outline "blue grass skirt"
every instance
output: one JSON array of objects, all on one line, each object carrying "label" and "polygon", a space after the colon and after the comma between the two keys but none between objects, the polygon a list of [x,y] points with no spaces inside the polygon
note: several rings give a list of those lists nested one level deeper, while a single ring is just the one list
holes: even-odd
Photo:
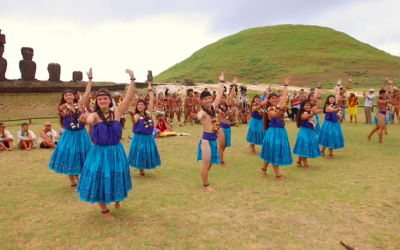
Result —
[{"label": "blue grass skirt", "polygon": [[262,145],[262,143],[264,139],[266,131],[263,130],[263,121],[262,119],[258,119],[252,118],[250,121],[246,140],[250,143],[256,145]]},{"label": "blue grass skirt", "polygon": [[339,149],[344,148],[344,138],[341,127],[339,122],[334,122],[327,120],[325,120],[321,129],[321,131],[318,137],[318,142],[321,146],[333,149]]},{"label": "blue grass skirt", "polygon": [[225,143],[226,147],[231,147],[231,128],[222,128],[224,132],[225,136]]},{"label": "blue grass skirt", "polygon": [[136,169],[148,169],[146,170],[154,169],[159,166],[161,166],[161,162],[159,153],[157,147],[156,142],[153,135],[135,134],[134,135],[131,142],[129,154],[128,159],[130,166]]},{"label": "blue grass skirt", "polygon": [[[221,164],[220,161],[218,149],[218,145],[217,140],[208,140],[210,145],[211,151],[211,164]],[[200,138],[200,141],[198,145],[197,157],[197,161],[202,160],[202,154],[201,145],[202,141]]]},{"label": "blue grass skirt", "polygon": [[322,155],[321,151],[319,147],[317,136],[315,130],[308,128],[304,128],[302,127],[299,132],[297,136],[295,146],[293,152],[296,155],[307,158],[317,158]]},{"label": "blue grass skirt", "polygon": [[320,135],[319,134],[321,130],[319,118],[318,114],[314,114],[316,115],[314,116],[316,121],[316,125],[315,129],[316,135]]},{"label": "blue grass skirt", "polygon": [[49,164],[50,169],[54,170],[54,172],[69,175],[80,175],[82,171],[86,158],[92,146],[91,141],[87,132],[86,129],[78,130],[74,130],[66,129],[62,135],[54,151]]},{"label": "blue grass skirt", "polygon": [[132,188],[129,166],[123,144],[119,143],[117,145],[105,146],[94,144],[86,160],[78,186],[77,190],[82,201],[93,203],[104,203],[108,204],[121,201],[128,197],[128,193]]},{"label": "blue grass skirt", "polygon": [[293,164],[290,146],[288,137],[287,132],[285,128],[271,127],[266,131],[262,146],[260,157],[266,162],[279,166],[288,166]]}]

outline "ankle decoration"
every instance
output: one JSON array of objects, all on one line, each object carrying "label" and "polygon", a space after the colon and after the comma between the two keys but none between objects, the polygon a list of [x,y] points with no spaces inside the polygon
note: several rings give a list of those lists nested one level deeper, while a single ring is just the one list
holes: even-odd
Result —
[{"label": "ankle decoration", "polygon": [[103,214],[109,213],[111,211],[108,209],[105,211],[100,212]]},{"label": "ankle decoration", "polygon": [[209,184],[203,184],[203,187],[207,187],[211,184],[207,183]]},{"label": "ankle decoration", "polygon": [[71,187],[74,187],[78,185],[79,184],[71,184]]}]

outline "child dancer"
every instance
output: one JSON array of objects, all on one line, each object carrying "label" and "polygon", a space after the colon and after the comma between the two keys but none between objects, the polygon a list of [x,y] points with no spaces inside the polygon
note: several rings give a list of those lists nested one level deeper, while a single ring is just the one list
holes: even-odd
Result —
[{"label": "child dancer", "polygon": [[284,115],[288,108],[285,104],[287,95],[287,87],[291,79],[290,75],[289,77],[285,79],[284,87],[282,97],[278,103],[279,96],[273,92],[268,96],[267,111],[264,116],[264,130],[266,130],[265,137],[263,141],[260,157],[264,160],[261,172],[264,176],[267,176],[267,167],[270,162],[273,166],[277,180],[284,183],[286,180],[282,178],[279,170],[279,166],[285,166],[292,165],[293,162],[287,132],[285,128]]},{"label": "child dancer", "polygon": [[[322,155],[319,146],[316,131],[316,126],[315,113],[319,106],[321,97],[317,97],[317,101],[315,106],[311,104],[310,100],[306,100],[302,102],[297,119],[297,126],[300,130],[297,136],[296,143],[293,152],[294,154],[299,156],[297,163],[297,167],[303,167],[307,170],[311,170],[307,162],[307,158],[317,158]],[[303,165],[300,163],[303,162]]]},{"label": "child dancer", "polygon": [[321,150],[323,157],[325,154],[325,149],[328,148],[329,150],[329,159],[337,159],[333,155],[333,150],[344,148],[344,138],[341,127],[339,122],[341,118],[338,113],[343,109],[337,106],[337,101],[339,100],[340,96],[341,79],[339,79],[337,83],[336,94],[336,99],[334,95],[329,95],[324,106],[323,111],[325,114],[325,120],[321,129],[319,136],[318,143],[322,146]]},{"label": "child dancer", "polygon": [[67,175],[70,181],[72,190],[76,192],[78,178],[77,176],[81,174],[84,163],[91,147],[91,142],[88,134],[85,128],[84,122],[87,118],[83,111],[85,110],[85,104],[90,94],[92,82],[92,69],[90,69],[88,75],[89,80],[84,94],[79,101],[76,98],[75,92],[71,90],[64,91],[59,105],[59,111],[60,123],[65,130],[54,151],[49,164],[49,168],[55,172]]},{"label": "child dancer", "polygon": [[151,117],[153,109],[154,100],[154,96],[152,88],[150,81],[148,85],[148,90],[150,94],[150,100],[148,105],[142,99],[137,102],[135,114],[131,118],[132,122],[134,126],[132,131],[134,135],[131,142],[129,154],[128,159],[130,165],[134,168],[139,170],[139,177],[144,179],[147,178],[144,172],[144,169],[149,170],[154,169],[159,166],[161,166],[161,162],[159,154],[155,140],[153,134],[154,126],[154,122]]},{"label": "child dancer", "polygon": [[92,130],[91,137],[94,144],[85,162],[78,188],[79,197],[83,201],[93,203],[99,203],[101,211],[105,220],[110,221],[115,220],[107,206],[112,202],[115,202],[115,209],[119,210],[121,201],[128,197],[128,193],[132,188],[130,173],[130,169],[128,164],[126,154],[123,146],[120,142],[122,135],[122,127],[120,121],[121,117],[128,109],[133,92],[135,80],[132,70],[124,71],[130,75],[131,81],[125,97],[118,107],[113,108],[111,93],[105,89],[101,89],[97,92],[95,102],[94,113],[91,113],[87,119],[87,123],[92,125]]},{"label": "child dancer", "polygon": [[250,148],[251,152],[255,155],[257,155],[256,151],[255,150],[255,145],[262,145],[263,140],[265,136],[265,132],[263,129],[263,118],[264,110],[263,108],[266,103],[269,99],[265,99],[262,103],[260,100],[260,96],[259,95],[255,95],[252,100],[251,103],[251,111],[252,111],[251,115],[252,119],[250,121],[247,136],[247,140],[250,144]]}]

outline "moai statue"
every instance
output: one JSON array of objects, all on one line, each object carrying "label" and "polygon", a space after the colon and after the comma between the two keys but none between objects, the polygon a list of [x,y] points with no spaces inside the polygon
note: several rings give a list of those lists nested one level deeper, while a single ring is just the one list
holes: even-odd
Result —
[{"label": "moai statue", "polygon": [[34,54],[34,50],[31,48],[27,47],[23,47],[22,49],[21,47],[21,53],[24,59],[19,62],[19,65],[21,73],[21,78],[24,80],[35,80],[36,68],[36,63],[33,61],[32,61]]},{"label": "moai statue", "polygon": [[57,63],[50,63],[48,64],[49,80],[51,82],[60,82],[61,66]]},{"label": "moai statue", "polygon": [[7,60],[3,58],[4,49],[4,45],[6,42],[5,35],[3,34],[1,34],[1,28],[0,30],[0,81],[4,81],[8,79],[5,78],[5,74],[7,69]]},{"label": "moai statue", "polygon": [[83,80],[83,73],[80,71],[74,71],[73,74],[73,82],[78,82]]},{"label": "moai statue", "polygon": [[148,72],[147,78],[147,82],[153,82],[153,77],[152,72],[150,69]]}]

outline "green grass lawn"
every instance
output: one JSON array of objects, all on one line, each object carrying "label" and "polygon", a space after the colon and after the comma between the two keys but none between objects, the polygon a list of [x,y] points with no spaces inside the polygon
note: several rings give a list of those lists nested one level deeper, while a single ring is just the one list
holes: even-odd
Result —
[{"label": "green grass lawn", "polygon": [[[139,179],[137,170],[131,170],[133,189],[119,211],[111,210],[117,220],[114,224],[104,222],[97,204],[91,204],[80,201],[77,194],[70,191],[69,182],[66,176],[54,173],[47,167],[53,150],[40,149],[36,146],[32,152],[19,151],[15,146],[14,151],[0,153],[2,179],[0,186],[2,206],[0,214],[0,249],[344,249],[338,243],[342,241],[359,249],[398,249],[400,240],[399,228],[400,206],[400,172],[398,164],[398,155],[400,126],[389,125],[389,136],[385,136],[383,145],[378,144],[377,134],[368,144],[366,137],[373,125],[364,124],[364,117],[360,108],[359,124],[342,123],[347,148],[334,152],[338,160],[334,161],[323,157],[308,161],[313,171],[306,171],[295,166],[282,167],[281,172],[288,182],[280,183],[275,180],[272,168],[268,169],[269,178],[261,177],[262,160],[258,157],[251,155],[246,138],[248,126],[232,127],[232,147],[227,149],[225,159],[232,167],[226,170],[215,164],[210,173],[210,182],[217,192],[203,192],[200,174],[202,163],[196,161],[197,145],[202,132],[200,125],[175,129],[179,132],[189,132],[191,136],[158,139],[157,143],[163,165],[153,171],[147,171],[148,180]],[[292,148],[298,131],[293,122],[286,126]],[[44,121],[36,120],[30,128],[38,135]],[[11,123],[6,125],[15,137],[21,126]],[[128,121],[122,137],[130,135],[132,124]],[[128,154],[130,140],[125,138],[122,142]],[[52,126],[57,128],[55,119]],[[260,146],[255,149],[260,153]]]}]

